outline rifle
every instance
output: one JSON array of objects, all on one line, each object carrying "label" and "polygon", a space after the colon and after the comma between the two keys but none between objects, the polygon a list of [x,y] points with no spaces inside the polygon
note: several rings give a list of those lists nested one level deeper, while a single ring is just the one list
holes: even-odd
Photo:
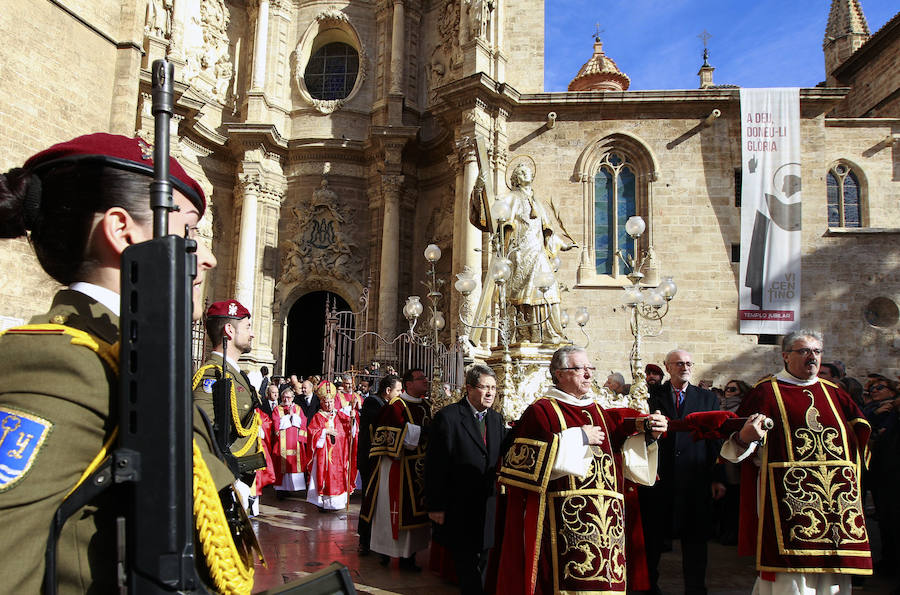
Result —
[{"label": "rifle", "polygon": [[155,120],[154,171],[150,201],[153,214],[153,239],[128,247],[122,255],[121,304],[120,393],[119,447],[112,456],[118,484],[127,482],[124,514],[117,520],[121,539],[123,534],[125,558],[119,565],[125,569],[121,586],[133,594],[185,592],[196,593],[207,592],[196,570],[192,508],[192,412],[191,371],[192,279],[197,275],[196,242],[180,235],[168,235],[168,214],[175,209],[169,173],[169,125],[173,110],[173,64],[162,59],[152,63],[152,111]]}]

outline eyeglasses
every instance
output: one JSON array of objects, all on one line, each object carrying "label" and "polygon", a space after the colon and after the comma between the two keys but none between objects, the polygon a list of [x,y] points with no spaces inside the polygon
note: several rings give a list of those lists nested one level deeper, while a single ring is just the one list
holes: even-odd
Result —
[{"label": "eyeglasses", "polygon": [[803,357],[806,357],[812,354],[818,357],[823,353],[823,349],[813,348],[815,349],[805,348],[801,348],[797,349],[791,349],[787,352],[795,352],[799,354]]},{"label": "eyeglasses", "polygon": [[739,392],[739,388],[730,386],[726,386],[724,389],[724,392]]},{"label": "eyeglasses", "polygon": [[668,362],[668,365],[670,365],[683,368],[692,368],[694,364],[694,363],[689,361],[687,362],[680,361],[676,362]]},{"label": "eyeglasses", "polygon": [[496,385],[489,385],[491,386],[478,384],[473,387],[486,392],[496,392],[497,388]]},{"label": "eyeglasses", "polygon": [[593,373],[596,372],[596,367],[588,366],[580,366],[576,367],[568,367],[560,368],[560,370],[569,370],[578,372],[582,373],[587,372]]}]

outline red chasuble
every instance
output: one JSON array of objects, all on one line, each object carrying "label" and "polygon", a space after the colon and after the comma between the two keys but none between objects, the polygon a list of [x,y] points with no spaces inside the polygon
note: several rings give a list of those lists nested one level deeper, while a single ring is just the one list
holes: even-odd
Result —
[{"label": "red chasuble", "polygon": [[759,453],[761,465],[757,470],[750,457],[744,462],[742,480],[740,542],[739,554],[749,555],[755,550],[758,570],[768,572],[871,574],[872,563],[861,498],[860,477],[866,461],[866,446],[871,429],[863,415],[847,393],[828,381],[821,380],[809,386],[799,386],[770,378],[760,382],[744,400],[738,413],[742,416],[760,412],[776,422]]},{"label": "red chasuble", "polygon": [[260,411],[258,412],[262,434],[260,441],[266,464],[265,468],[257,469],[256,476],[256,484],[257,494],[261,493],[262,488],[275,482],[275,475],[274,464],[272,458],[272,451],[273,447],[271,440],[273,432],[272,427],[272,420],[269,416]]},{"label": "red chasuble", "polygon": [[[411,450],[403,445],[409,423],[425,428],[431,421],[430,405],[425,399],[418,403],[406,401],[399,396],[392,399],[381,411],[373,433],[370,452],[373,472],[365,491],[365,496],[360,515],[363,520],[371,522],[375,509],[376,500],[389,497],[393,538],[398,539],[399,531],[421,527],[430,526],[424,501],[424,466],[427,443],[424,432],[416,448]],[[390,494],[379,494],[378,490],[381,462],[385,456],[391,461],[390,470]]]},{"label": "red chasuble", "polygon": [[[356,473],[354,444],[351,443],[352,436],[351,419],[340,411],[328,413],[320,409],[309,422],[307,433],[310,479],[313,466],[315,466],[318,495],[335,496],[352,492],[352,479]],[[332,444],[332,437],[326,436],[322,448],[316,446],[326,429],[334,429],[337,433]]]},{"label": "red chasuble", "polygon": [[[605,410],[592,401],[585,406],[577,406],[543,396],[526,409],[516,427],[516,438],[501,464],[500,481],[507,486],[507,509],[496,592],[505,594],[536,593],[605,593],[626,591],[626,538],[623,466],[620,451],[626,439],[634,432],[634,421],[628,422],[623,418],[641,416],[639,412],[627,409]],[[591,447],[594,455],[588,473],[583,479],[569,474],[551,481],[550,474],[559,444],[558,434],[566,429],[587,424],[601,426],[607,435],[603,445]]]},{"label": "red chasuble", "polygon": [[[280,405],[272,412],[272,433],[274,440],[272,447],[272,457],[275,474],[275,485],[281,486],[285,474],[296,473],[302,473],[306,469],[308,460],[307,451],[307,422],[300,407],[294,404],[287,407]],[[294,419],[294,424],[287,420]],[[288,423],[282,423],[283,418]]]}]

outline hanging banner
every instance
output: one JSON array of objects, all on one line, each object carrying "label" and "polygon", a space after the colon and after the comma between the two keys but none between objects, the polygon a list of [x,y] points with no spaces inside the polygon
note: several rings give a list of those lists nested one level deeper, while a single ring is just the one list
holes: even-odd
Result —
[{"label": "hanging banner", "polygon": [[740,334],[785,334],[798,325],[800,312],[801,280],[801,185],[799,88],[774,88],[770,89],[741,89],[742,169],[740,293],[739,308]]}]

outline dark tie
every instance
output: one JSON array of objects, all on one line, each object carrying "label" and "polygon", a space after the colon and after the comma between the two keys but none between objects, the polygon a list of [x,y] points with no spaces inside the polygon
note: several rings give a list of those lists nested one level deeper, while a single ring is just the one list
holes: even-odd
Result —
[{"label": "dark tie", "polygon": [[678,389],[674,389],[676,411],[680,414],[684,398],[684,391]]},{"label": "dark tie", "polygon": [[481,412],[476,413],[476,417],[479,429],[481,433],[483,440],[486,445],[486,424],[485,420],[486,410]]}]

